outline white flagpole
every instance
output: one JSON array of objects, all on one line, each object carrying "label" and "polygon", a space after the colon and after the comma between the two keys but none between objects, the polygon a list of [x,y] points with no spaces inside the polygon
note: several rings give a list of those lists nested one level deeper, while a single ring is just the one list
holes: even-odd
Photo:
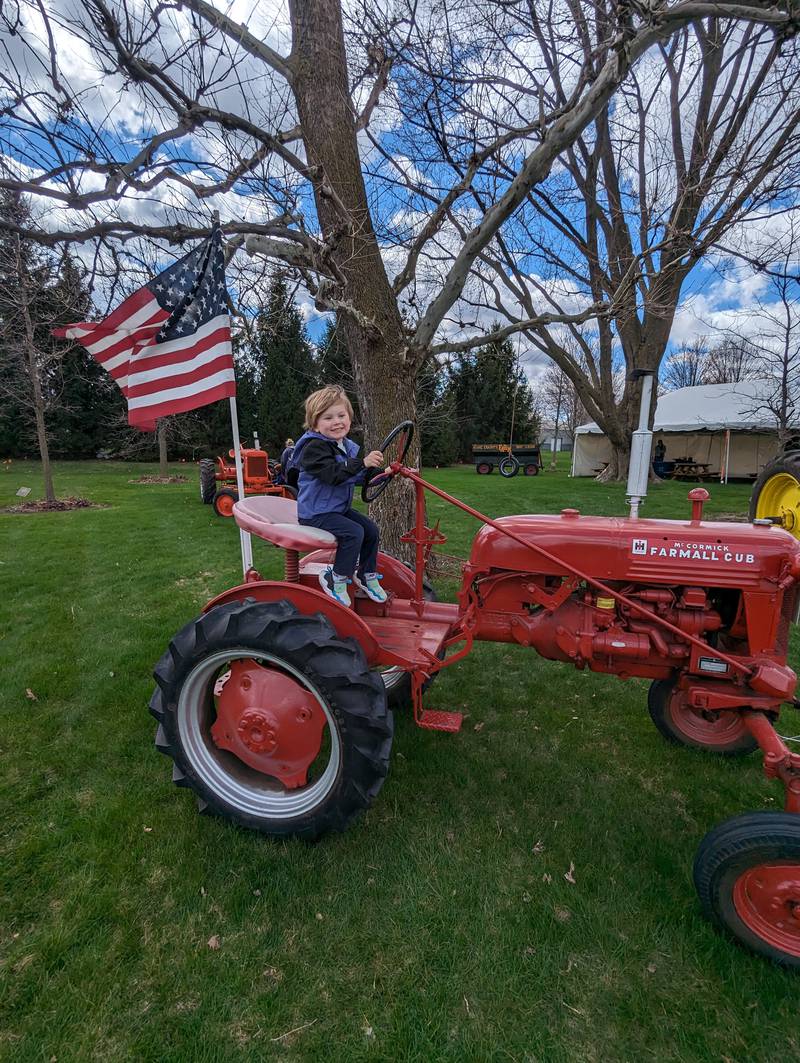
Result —
[{"label": "white flagpole", "polygon": [[[229,400],[230,404],[232,429],[238,494],[239,499],[244,499],[245,495],[238,423],[237,409],[235,396],[231,396]],[[251,542],[250,534],[240,528],[240,538],[243,573],[246,577],[247,572],[253,565]]]}]

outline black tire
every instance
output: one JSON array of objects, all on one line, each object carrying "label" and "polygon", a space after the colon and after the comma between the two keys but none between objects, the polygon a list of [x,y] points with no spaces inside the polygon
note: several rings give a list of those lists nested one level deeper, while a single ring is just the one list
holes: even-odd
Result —
[{"label": "black tire", "polygon": [[797,500],[800,496],[800,451],[792,450],[785,453],[766,465],[755,481],[749,507],[749,519],[781,518],[780,524],[796,538],[800,539],[800,505]]},{"label": "black tire", "polygon": [[681,705],[674,680],[655,680],[649,686],[647,703],[651,719],[660,733],[670,742],[690,748],[702,750],[724,756],[742,756],[752,753],[757,747],[757,743],[745,726],[740,717],[729,711],[717,713],[704,713]]},{"label": "black tire", "polygon": [[[362,651],[354,639],[339,639],[331,624],[321,614],[301,615],[290,602],[258,603],[251,601],[220,606],[189,623],[175,636],[153,672],[158,685],[150,702],[150,711],[159,722],[155,747],[174,760],[173,782],[192,790],[198,797],[200,811],[209,811],[241,826],[275,836],[299,836],[312,840],[330,831],[341,831],[374,801],[388,772],[393,732],[393,719],[380,678],[370,672]],[[215,716],[215,684],[236,659],[284,673],[316,701],[324,713],[328,745],[327,762],[316,779],[291,790],[216,745],[209,733]]]},{"label": "black tire", "polygon": [[287,484],[283,485],[284,496],[292,500],[296,500],[298,494],[297,489]]},{"label": "black tire", "polygon": [[238,499],[238,492],[231,488],[223,488],[216,492],[213,502],[213,506],[215,513],[219,516],[227,518],[232,516],[232,506]]},{"label": "black tire", "polygon": [[731,818],[710,831],[701,842],[694,864],[694,882],[705,915],[719,928],[731,935],[741,945],[785,967],[800,969],[800,919],[796,913],[800,910],[800,815],[781,812],[753,812]]},{"label": "black tire", "polygon": [[529,476],[538,476],[540,469],[539,464],[531,463],[524,466],[524,475]]},{"label": "black tire", "polygon": [[488,475],[492,473],[493,469],[493,464],[486,462],[481,462],[476,465],[476,472],[481,475]]},{"label": "black tire", "polygon": [[[375,673],[380,675],[385,687],[388,703],[392,708],[405,710],[411,707],[412,703],[411,682],[411,674],[399,668],[389,668],[384,671]],[[427,578],[423,578],[423,595],[426,600],[433,601],[439,601],[434,588]],[[434,673],[423,685],[423,692],[427,690],[435,680],[439,673]],[[445,655],[441,653],[440,660]]]},{"label": "black tire", "polygon": [[517,475],[520,467],[519,463],[514,457],[509,455],[501,460],[498,466],[500,472],[504,477],[509,478]]},{"label": "black tire", "polygon": [[215,462],[211,459],[201,459],[199,463],[199,478],[201,499],[204,504],[212,504],[216,493],[216,471]]}]

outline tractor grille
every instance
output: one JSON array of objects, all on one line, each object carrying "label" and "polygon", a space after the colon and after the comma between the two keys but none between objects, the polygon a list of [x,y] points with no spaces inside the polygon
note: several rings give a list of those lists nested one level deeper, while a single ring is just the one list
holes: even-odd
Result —
[{"label": "tractor grille", "polygon": [[268,474],[267,464],[267,460],[266,456],[256,456],[248,458],[248,476],[262,478],[266,478]]}]

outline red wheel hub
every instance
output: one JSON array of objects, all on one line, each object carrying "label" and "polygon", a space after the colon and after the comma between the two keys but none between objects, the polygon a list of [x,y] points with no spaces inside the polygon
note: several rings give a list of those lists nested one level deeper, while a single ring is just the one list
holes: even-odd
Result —
[{"label": "red wheel hub", "polygon": [[320,752],[326,717],[316,698],[300,683],[284,672],[261,665],[254,660],[237,660],[231,663],[230,671],[216,682],[215,690],[217,718],[211,728],[212,737],[218,747],[230,751],[251,768],[280,780],[289,790],[306,784],[309,768]]},{"label": "red wheel hub", "polygon": [[743,873],[736,881],[733,891],[733,901],[736,911],[743,923],[763,940],[773,947],[793,956],[800,957],[800,863],[775,863],[759,865]]},{"label": "red wheel hub", "polygon": [[736,711],[728,710],[715,712],[697,709],[688,704],[685,692],[675,688],[670,697],[668,711],[676,728],[688,738],[707,746],[723,746],[736,741],[748,733],[741,716]]}]

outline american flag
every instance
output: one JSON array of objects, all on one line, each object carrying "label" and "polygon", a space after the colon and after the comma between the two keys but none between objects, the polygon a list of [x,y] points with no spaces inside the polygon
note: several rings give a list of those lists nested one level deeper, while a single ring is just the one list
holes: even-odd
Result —
[{"label": "american flag", "polygon": [[229,316],[227,312],[224,257],[221,230],[216,224],[209,238],[125,300],[119,307],[100,323],[75,323],[52,331],[56,336],[77,340],[108,371],[127,398],[129,424],[144,430],[154,431],[157,418],[198,408],[221,398],[236,396]]}]

